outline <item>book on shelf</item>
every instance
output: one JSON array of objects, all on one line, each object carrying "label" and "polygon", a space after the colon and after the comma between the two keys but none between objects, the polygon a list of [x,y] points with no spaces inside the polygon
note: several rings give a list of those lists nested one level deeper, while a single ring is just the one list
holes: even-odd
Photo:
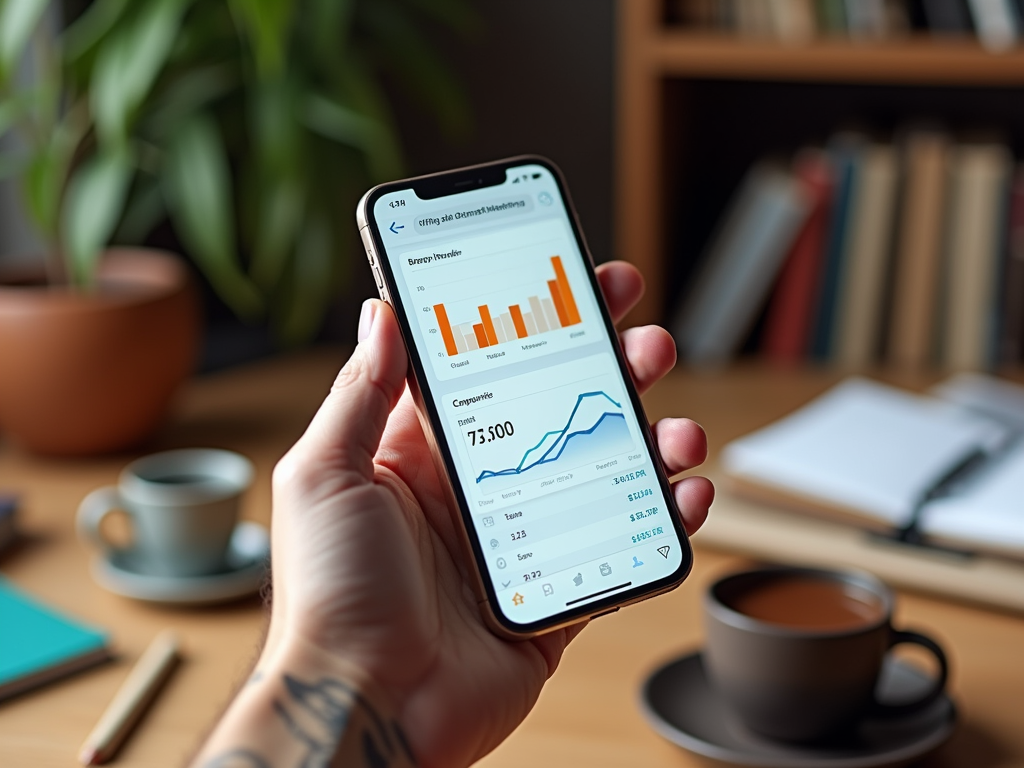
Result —
[{"label": "book on shelf", "polygon": [[1008,208],[1008,231],[1005,240],[1005,273],[1001,285],[1000,310],[996,362],[1003,365],[1019,362],[1024,356],[1024,169],[1018,169],[1013,179]]},{"label": "book on shelf", "polygon": [[746,176],[730,207],[723,216],[702,261],[701,271],[672,326],[673,333],[683,358],[692,364],[709,365],[724,363],[736,352],[764,305],[779,270],[801,225],[809,212],[810,201],[803,187],[783,166],[766,160],[754,166]]},{"label": "book on shelf", "polygon": [[1017,170],[1009,147],[997,140],[958,141],[940,130],[913,128],[891,143],[848,133],[838,134],[823,148],[804,147],[787,166],[776,161],[756,163],[739,186],[700,257],[697,280],[685,286],[672,328],[684,361],[696,364],[723,363],[742,349],[758,349],[766,359],[783,364],[813,359],[847,369],[865,369],[881,363],[904,369],[985,370],[1024,362],[1024,170]]},{"label": "book on shelf", "polygon": [[785,418],[725,446],[720,461],[736,493],[800,512],[836,519],[908,542],[948,546],[967,551],[987,552],[1024,559],[1024,519],[1019,505],[1024,466],[1024,387],[978,374],[959,374],[921,396],[863,378],[850,378]]},{"label": "book on shelf", "polygon": [[922,25],[936,34],[948,36],[964,36],[973,34],[974,30],[966,0],[919,0],[921,8]]},{"label": "book on shelf", "polygon": [[812,0],[769,0],[769,8],[774,35],[779,39],[786,42],[801,42],[811,39],[815,33],[815,21]]},{"label": "book on shelf", "polygon": [[799,42],[816,37],[846,37],[855,41],[899,38],[914,32],[946,37],[975,35],[983,47],[993,51],[1003,51],[1019,43],[1024,25],[1024,3],[1019,0],[674,0],[669,6],[669,20],[689,27],[734,33],[740,36],[776,39],[783,42]]},{"label": "book on shelf", "polygon": [[766,37],[774,35],[774,31],[770,5],[766,0],[734,0],[734,10],[736,21],[736,30],[741,35],[755,37]]},{"label": "book on shelf", "polygon": [[817,16],[819,29],[826,35],[836,35],[845,34],[847,27],[845,0],[816,0]]},{"label": "book on shelf", "polygon": [[892,147],[882,144],[870,144],[861,151],[860,163],[851,198],[845,257],[842,264],[836,300],[836,315],[830,344],[831,358],[846,368],[864,368],[876,359],[881,337],[893,226],[898,177],[896,152]]},{"label": "book on shelf", "polygon": [[763,342],[764,355],[773,362],[791,364],[804,359],[807,353],[817,301],[824,244],[828,229],[834,184],[834,169],[831,157],[821,149],[805,148],[795,157],[793,173],[808,195],[810,209],[803,226],[795,239],[781,271],[766,314]]},{"label": "book on shelf", "polygon": [[942,132],[917,130],[910,133],[905,142],[905,186],[900,215],[900,228],[895,255],[893,295],[887,353],[889,362],[906,369],[924,368],[931,365],[941,272],[941,239],[946,189],[946,169],[949,140]]},{"label": "book on shelf", "polygon": [[845,0],[845,15],[848,34],[854,39],[879,39],[886,36],[887,28],[887,17],[885,5],[883,0]]},{"label": "book on shelf", "polygon": [[1007,191],[1013,169],[1012,159],[1006,147],[997,143],[960,145],[952,154],[950,165],[950,196],[944,299],[945,315],[942,327],[942,362],[947,368],[974,370],[990,367],[994,363],[998,302],[998,290],[1007,219]]},{"label": "book on shelf", "polygon": [[1014,0],[967,0],[974,26],[980,41],[986,48],[995,51],[1007,50],[1016,44],[1020,35],[1020,21]]},{"label": "book on shelf", "polygon": [[833,157],[836,170],[836,186],[823,258],[815,320],[812,331],[811,356],[819,360],[826,360],[829,356],[840,286],[839,281],[848,257],[849,243],[853,233],[851,222],[852,206],[861,166],[864,138],[858,134],[841,133],[830,142],[829,150]]}]

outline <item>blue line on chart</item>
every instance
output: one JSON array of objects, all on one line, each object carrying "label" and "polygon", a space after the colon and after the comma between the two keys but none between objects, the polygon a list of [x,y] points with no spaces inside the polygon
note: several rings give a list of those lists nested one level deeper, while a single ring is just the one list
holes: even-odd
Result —
[{"label": "blue line on chart", "polygon": [[[624,414],[620,413],[605,412],[591,428],[566,435],[579,408],[584,399],[590,397],[604,397],[616,407],[621,409],[622,405],[602,391],[584,393],[579,395],[565,426],[561,429],[546,433],[537,444],[526,452],[517,467],[497,471],[485,470],[477,477],[476,482],[492,477],[517,475],[542,464],[554,462],[560,457],[570,439],[574,437],[593,433],[606,417],[618,417],[625,420]],[[536,461],[528,465],[524,466],[530,454],[537,450],[547,439],[554,435],[558,436],[550,448]],[[555,456],[549,458],[550,454],[560,442],[561,446]],[[566,440],[561,441],[564,435]]]}]

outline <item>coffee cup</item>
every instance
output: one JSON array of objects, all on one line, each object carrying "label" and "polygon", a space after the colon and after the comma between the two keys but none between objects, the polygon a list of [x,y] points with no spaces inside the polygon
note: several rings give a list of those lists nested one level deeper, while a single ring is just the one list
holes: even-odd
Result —
[{"label": "coffee cup", "polygon": [[[87,495],[80,504],[77,515],[77,528],[81,537],[97,546],[111,559],[138,572],[156,576],[182,577],[208,575],[224,569],[230,540],[238,520],[241,497],[252,482],[253,467],[250,461],[237,453],[215,449],[186,449],[153,454],[132,462],[120,474],[118,485],[100,488]],[[131,543],[120,547],[104,534],[101,526],[104,519],[114,512],[123,512],[130,521]]]},{"label": "coffee cup", "polygon": [[[785,567],[754,570],[728,575],[711,586],[703,602],[708,643],[704,655],[708,678],[743,724],[763,736],[790,742],[811,742],[832,739],[853,728],[867,716],[882,718],[906,716],[925,709],[942,695],[949,671],[943,648],[925,634],[896,629],[892,625],[893,593],[879,580],[868,573]],[[877,699],[876,690],[886,655],[896,644],[916,644],[928,650],[938,662],[938,673],[926,691],[910,701],[885,702]]]}]

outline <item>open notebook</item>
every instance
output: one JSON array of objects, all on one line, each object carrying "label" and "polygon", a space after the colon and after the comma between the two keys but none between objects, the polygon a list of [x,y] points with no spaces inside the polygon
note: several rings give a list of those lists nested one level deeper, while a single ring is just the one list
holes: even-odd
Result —
[{"label": "open notebook", "polygon": [[959,374],[938,385],[927,395],[916,395],[863,378],[850,378],[787,417],[725,446],[720,463],[739,493],[811,513],[841,518],[859,525],[965,549],[989,551],[1024,559],[1024,387],[980,374]]}]

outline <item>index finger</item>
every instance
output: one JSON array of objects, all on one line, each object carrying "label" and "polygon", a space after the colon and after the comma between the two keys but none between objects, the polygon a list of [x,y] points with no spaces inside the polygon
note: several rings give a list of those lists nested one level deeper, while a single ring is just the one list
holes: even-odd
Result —
[{"label": "index finger", "polygon": [[620,321],[640,300],[644,292],[644,279],[636,267],[624,261],[612,261],[598,266],[596,270],[598,280],[614,323]]}]

